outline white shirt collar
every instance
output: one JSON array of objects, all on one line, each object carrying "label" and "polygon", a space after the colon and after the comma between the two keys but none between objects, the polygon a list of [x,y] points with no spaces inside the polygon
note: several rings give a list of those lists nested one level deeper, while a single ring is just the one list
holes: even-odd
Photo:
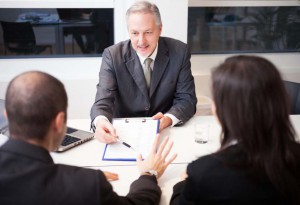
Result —
[{"label": "white shirt collar", "polygon": [[158,42],[157,45],[155,49],[151,55],[147,57],[145,57],[141,56],[138,52],[137,54],[139,59],[141,63],[141,65],[143,65],[146,58],[151,58],[153,60],[150,65],[152,70],[153,70],[153,66],[155,59],[157,55],[158,49]]}]

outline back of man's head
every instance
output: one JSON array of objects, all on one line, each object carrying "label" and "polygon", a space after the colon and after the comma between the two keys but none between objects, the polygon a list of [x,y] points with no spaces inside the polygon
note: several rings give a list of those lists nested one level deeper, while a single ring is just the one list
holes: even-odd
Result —
[{"label": "back of man's head", "polygon": [[23,73],[17,76],[9,83],[6,94],[6,100],[5,104],[9,123],[9,128],[12,138],[25,139],[43,140],[47,134],[51,123],[59,112],[63,112],[66,113],[67,105],[67,95],[63,85],[59,80],[48,74],[37,71],[32,71]]}]

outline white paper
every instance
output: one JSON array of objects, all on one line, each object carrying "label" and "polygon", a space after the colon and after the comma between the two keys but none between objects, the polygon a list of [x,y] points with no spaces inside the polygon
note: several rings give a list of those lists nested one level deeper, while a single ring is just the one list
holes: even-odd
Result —
[{"label": "white paper", "polygon": [[106,149],[103,155],[103,160],[119,160],[132,161],[136,160],[137,154],[142,154],[142,157],[145,158],[149,155],[150,152],[159,127],[159,120],[154,120],[150,118],[114,118],[113,121],[113,125],[115,128],[119,139],[123,141],[128,144],[134,148],[134,150],[126,146],[119,142],[112,144],[107,145]]}]

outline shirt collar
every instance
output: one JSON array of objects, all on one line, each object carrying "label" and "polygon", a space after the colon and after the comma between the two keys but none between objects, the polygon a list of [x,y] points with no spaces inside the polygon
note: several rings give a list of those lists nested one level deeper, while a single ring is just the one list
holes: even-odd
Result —
[{"label": "shirt collar", "polygon": [[157,55],[158,49],[158,42],[157,45],[155,49],[150,56],[146,57],[144,57],[137,53],[139,59],[141,63],[141,65],[143,65],[146,58],[151,58],[152,59],[152,63],[151,64],[154,62]]}]

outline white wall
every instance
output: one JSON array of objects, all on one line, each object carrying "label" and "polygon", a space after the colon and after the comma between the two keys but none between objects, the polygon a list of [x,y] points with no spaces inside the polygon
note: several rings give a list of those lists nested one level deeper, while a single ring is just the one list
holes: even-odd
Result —
[{"label": "white wall", "polygon": [[[211,69],[215,67],[231,55],[192,55],[191,61],[192,67],[192,71],[195,78],[196,91],[198,96],[201,95],[211,97],[210,88],[210,82],[211,84],[210,77]],[[283,79],[295,82],[300,82],[300,53],[276,53],[272,54],[254,54],[266,58],[272,62],[280,71],[282,75]]]},{"label": "white wall", "polygon": [[[66,88],[69,98],[69,118],[89,118],[89,112],[95,96],[99,70],[101,62],[101,58],[91,57],[93,58],[48,58],[26,59],[0,59],[0,98],[4,98],[8,82],[16,75],[29,70],[40,70],[52,74],[63,82]],[[262,6],[267,4],[274,5],[298,5],[296,1],[292,0],[280,1],[264,1],[260,0],[256,1],[251,1],[205,0],[153,0],[158,6],[161,12],[163,24],[163,31],[162,35],[179,39],[184,42],[187,42],[187,19],[188,3],[192,5],[200,4],[204,6],[220,6],[237,5],[244,6],[248,4],[252,5],[256,4]],[[1,1],[0,8],[34,7],[41,8],[72,7],[73,8],[79,7],[100,8],[115,8],[115,43],[128,38],[125,19],[125,14],[127,9],[135,0],[46,0],[33,0]],[[196,81],[196,88],[198,95],[210,95],[209,87],[210,81],[209,77],[211,68],[215,66],[229,55],[194,55],[191,60],[193,73]],[[300,54],[290,53],[284,54],[264,54],[263,56],[269,59],[278,66],[284,75],[294,79],[294,81],[300,82]]]},{"label": "white wall", "polygon": [[26,59],[4,60],[0,60],[0,98],[4,99],[6,88],[9,81],[16,75],[29,70],[38,70],[46,72],[56,77],[61,80],[64,84],[69,98],[69,105],[68,112],[69,118],[89,118],[89,110],[93,103],[96,92],[96,85],[98,81],[98,74],[101,62],[101,58],[65,58],[67,59],[59,58],[52,59],[42,58],[37,59]]}]

